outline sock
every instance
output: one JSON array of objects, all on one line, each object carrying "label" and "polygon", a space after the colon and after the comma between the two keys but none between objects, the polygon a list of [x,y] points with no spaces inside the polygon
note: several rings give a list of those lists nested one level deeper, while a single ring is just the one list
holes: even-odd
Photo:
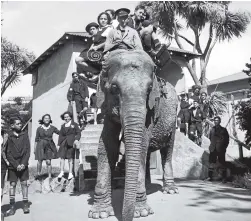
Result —
[{"label": "sock", "polygon": [[15,195],[10,195],[10,203],[11,205],[15,204]]},{"label": "sock", "polygon": [[24,203],[28,203],[28,197],[23,197],[23,201]]}]

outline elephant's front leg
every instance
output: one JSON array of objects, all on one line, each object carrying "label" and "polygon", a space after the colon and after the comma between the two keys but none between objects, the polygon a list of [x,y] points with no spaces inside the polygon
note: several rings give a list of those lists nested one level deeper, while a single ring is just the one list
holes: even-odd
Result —
[{"label": "elephant's front leg", "polygon": [[113,172],[118,157],[119,145],[119,134],[121,129],[120,125],[112,122],[110,120],[107,116],[104,121],[104,127],[100,138],[98,150],[98,169],[97,182],[95,188],[94,200],[94,204],[92,208],[89,212],[89,218],[95,218],[93,219],[104,218],[114,215],[114,211],[112,206],[111,197],[111,173]]},{"label": "elephant's front leg", "polygon": [[146,187],[145,183],[146,175],[146,161],[148,148],[149,142],[149,137],[146,135],[145,135],[142,141],[141,161],[140,164],[138,180],[138,188],[137,192],[135,208],[134,217],[137,218],[141,217],[145,217],[149,215],[153,214],[153,210],[151,208],[147,203]]},{"label": "elephant's front leg", "polygon": [[162,160],[163,174],[163,193],[169,193],[171,194],[178,193],[178,189],[174,181],[172,163],[172,157],[174,144],[175,130],[173,130],[170,135],[168,140],[160,150]]}]

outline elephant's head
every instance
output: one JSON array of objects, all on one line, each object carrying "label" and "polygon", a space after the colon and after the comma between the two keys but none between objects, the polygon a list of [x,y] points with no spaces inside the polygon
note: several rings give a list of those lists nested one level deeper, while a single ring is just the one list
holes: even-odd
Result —
[{"label": "elephant's head", "polygon": [[150,57],[143,51],[128,51],[118,50],[110,53],[104,66],[106,72],[105,76],[106,80],[103,89],[105,92],[105,102],[109,110],[116,109],[114,112],[119,112],[121,125],[124,131],[126,162],[126,172],[125,189],[123,209],[123,220],[132,220],[135,206],[140,160],[143,133],[146,126],[146,117],[147,111],[153,109],[155,105],[155,100],[160,97],[157,80],[154,72],[155,66]]}]

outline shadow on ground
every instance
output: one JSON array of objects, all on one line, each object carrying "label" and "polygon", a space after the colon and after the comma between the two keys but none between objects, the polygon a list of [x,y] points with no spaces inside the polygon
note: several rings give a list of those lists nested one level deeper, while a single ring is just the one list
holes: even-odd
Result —
[{"label": "shadow on ground", "polygon": [[[196,197],[189,199],[193,202],[185,205],[191,207],[204,207],[206,203],[211,207],[206,209],[212,212],[219,213],[229,211],[240,213],[251,213],[251,207],[247,208],[241,208],[237,205],[240,203],[244,203],[247,205],[251,205],[251,190],[243,189],[237,189],[229,185],[231,184],[224,184],[217,182],[202,182],[204,181],[189,183],[185,181],[177,181],[178,187],[189,188],[194,190]],[[232,207],[224,206],[225,203],[220,204],[220,202],[231,202]]]},{"label": "shadow on ground", "polygon": [[[21,209],[22,211],[23,207],[23,204],[24,206],[23,201],[19,201],[15,203],[15,209],[17,210]],[[1,211],[5,213],[6,211],[10,209],[10,204],[5,204],[1,206]],[[29,206],[32,205],[31,201],[30,203],[29,201]]]}]

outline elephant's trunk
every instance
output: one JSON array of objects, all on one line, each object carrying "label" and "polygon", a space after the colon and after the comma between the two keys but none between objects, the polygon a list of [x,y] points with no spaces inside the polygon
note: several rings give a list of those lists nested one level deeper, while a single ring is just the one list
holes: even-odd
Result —
[{"label": "elephant's trunk", "polygon": [[125,151],[126,167],[125,184],[125,188],[123,205],[123,209],[122,213],[123,221],[132,221],[134,216],[137,189],[138,183],[138,179],[139,169],[141,157],[141,146],[143,134],[143,130],[145,125],[146,110],[144,109],[145,105],[141,105],[139,104],[129,105],[127,103],[126,107],[122,108],[123,114],[123,123],[125,143]]}]

